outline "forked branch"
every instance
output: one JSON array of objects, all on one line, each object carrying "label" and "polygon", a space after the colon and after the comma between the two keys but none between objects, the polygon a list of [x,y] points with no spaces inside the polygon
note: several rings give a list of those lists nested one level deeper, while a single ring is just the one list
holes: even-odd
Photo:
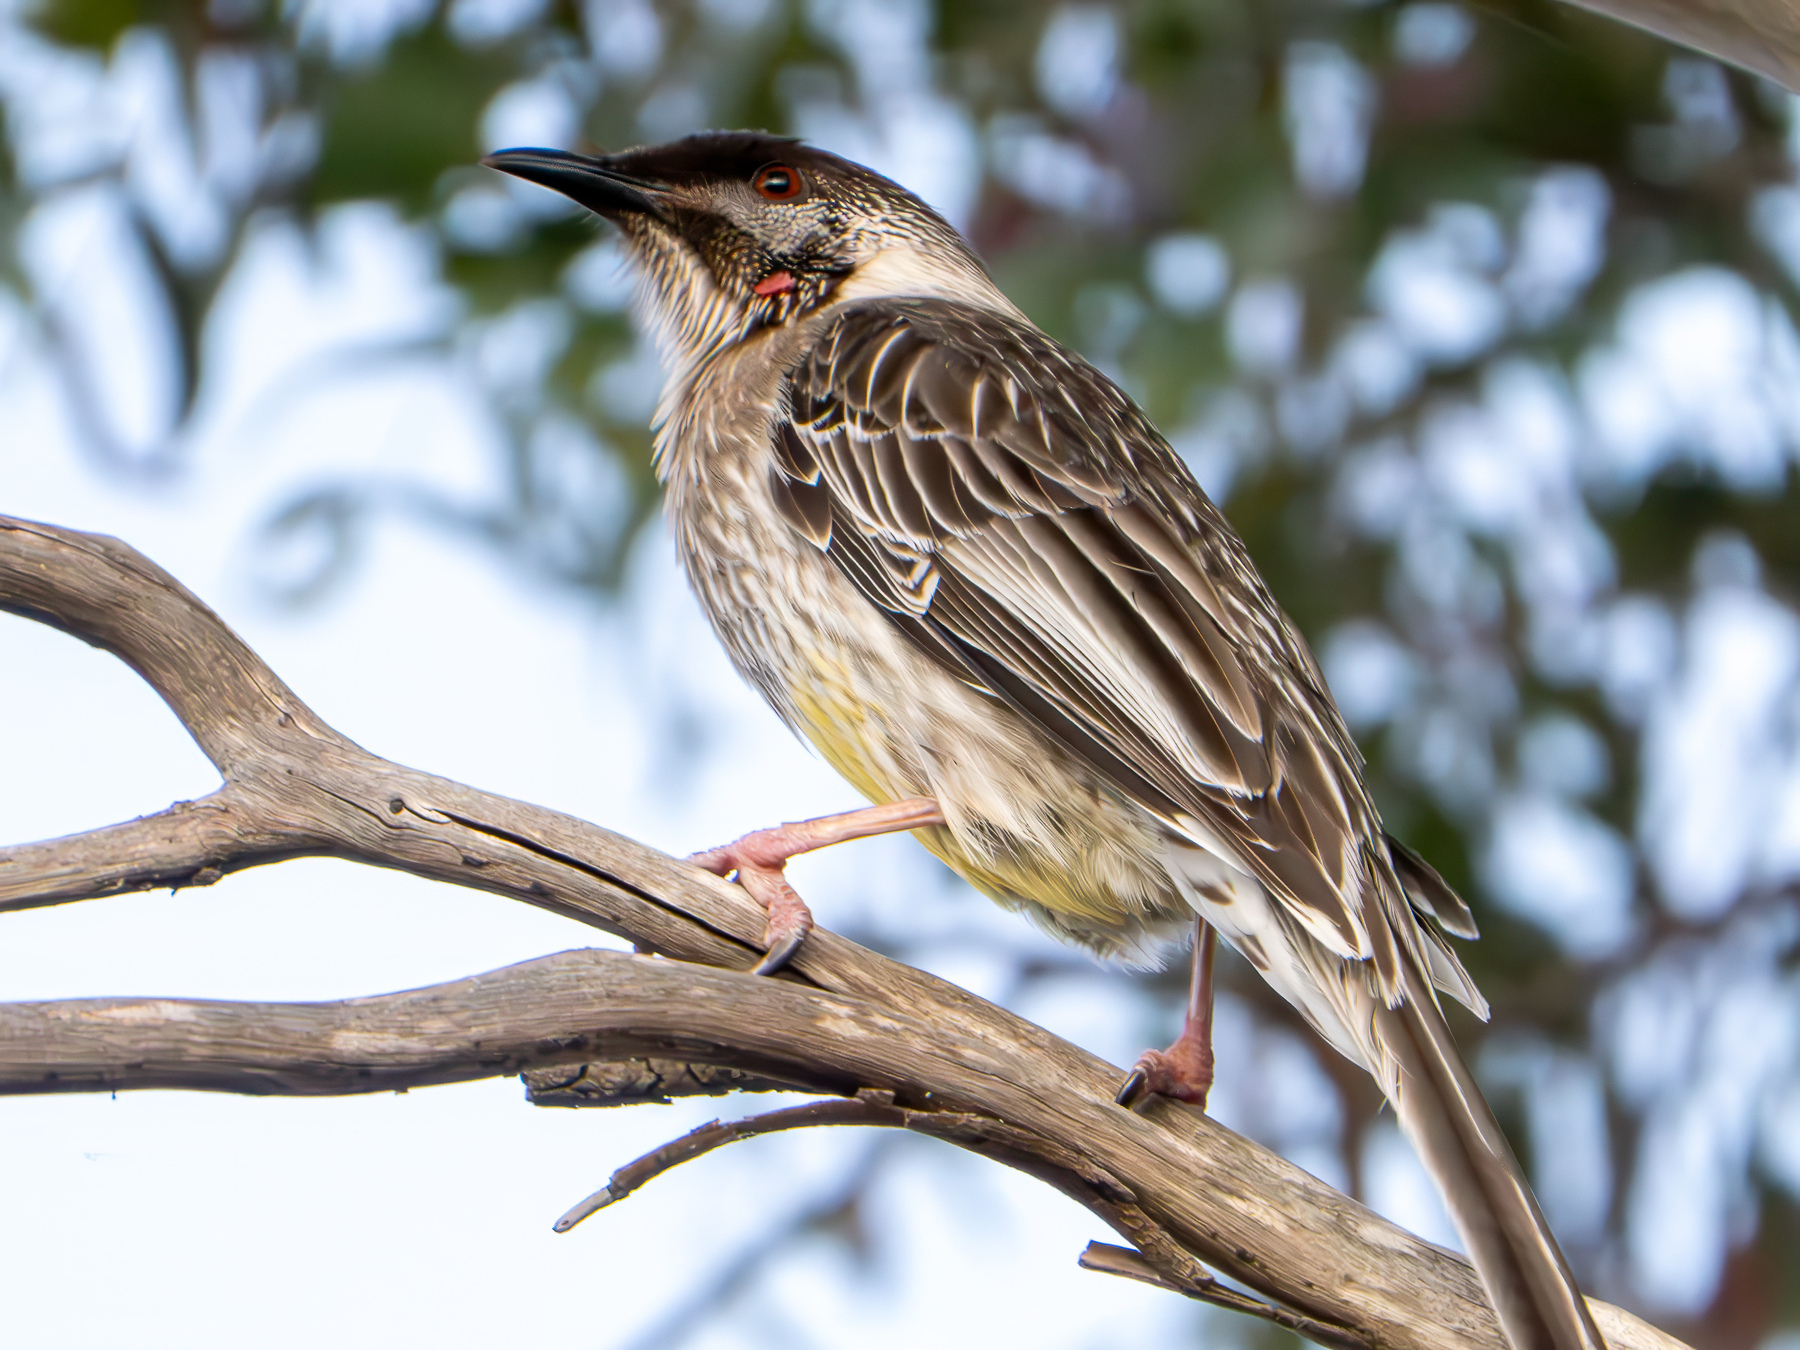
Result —
[{"label": "forked branch", "polygon": [[[1134,1245],[1089,1252],[1088,1265],[1274,1318],[1324,1343],[1415,1350],[1503,1350],[1498,1329],[1467,1264],[1397,1228],[1273,1154],[1183,1107],[1162,1102],[1137,1115],[1112,1103],[1119,1070],[980,998],[818,930],[778,979],[752,978],[764,916],[735,886],[648,847],[576,819],[394,764],[365,751],[322,722],[210,610],[149,561],[118,541],[0,517],[0,608],[57,626],[123,658],[167,701],[223,776],[208,798],[87,834],[0,850],[0,910],[211,882],[234,870],[305,855],[345,858],[512,897],[631,939],[644,954],[570,952],[435,988],[330,1004],[258,1004],[122,999],[0,1005],[0,1094],[172,1087],[257,1093],[332,1094],[391,1089],[533,1070],[538,1086],[569,1100],[646,1098],[717,1087],[720,1073],[842,1097],[812,1114],[926,1132],[1032,1173],[1090,1207]],[[1609,1304],[1593,1304],[1612,1350],[1678,1350],[1679,1343]],[[574,1065],[645,1061],[611,1078]],[[1266,1306],[1216,1282],[1208,1267],[1270,1300]]]}]

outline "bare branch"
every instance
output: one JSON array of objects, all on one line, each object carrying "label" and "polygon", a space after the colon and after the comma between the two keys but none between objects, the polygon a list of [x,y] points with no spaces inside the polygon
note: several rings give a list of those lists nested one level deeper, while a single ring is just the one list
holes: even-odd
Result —
[{"label": "bare branch", "polygon": [[175,889],[213,884],[227,872],[311,851],[312,840],[268,830],[258,802],[238,785],[231,785],[193,802],[179,802],[159,813],[66,838],[0,850],[0,910],[24,909],[89,898],[154,889]]},{"label": "bare branch", "polygon": [[815,1102],[734,1121],[713,1120],[615,1170],[606,1185],[566,1211],[552,1226],[557,1233],[567,1232],[596,1212],[619,1201],[663,1173],[725,1145],[772,1133],[831,1125],[904,1126],[904,1113],[893,1105],[892,1095],[864,1091],[851,1098]]},{"label": "bare branch", "polygon": [[[810,1103],[734,1121],[711,1121],[617,1169],[606,1185],[568,1210],[553,1226],[558,1233],[567,1232],[598,1211],[620,1201],[659,1175],[726,1145],[776,1132],[833,1125],[850,1125],[910,1129],[944,1139],[958,1134],[992,1136],[1000,1123],[983,1117],[910,1111],[896,1105],[892,1093],[863,1090],[855,1098]],[[1290,1329],[1334,1350],[1374,1350],[1364,1337],[1239,1293],[1217,1281],[1136,1209],[1116,1203],[1117,1183],[1098,1184],[1072,1176],[1063,1184],[1140,1244],[1142,1250],[1092,1242],[1078,1261],[1083,1268],[1124,1276]],[[1046,1152],[1028,1140],[1017,1139],[1014,1144]]]},{"label": "bare branch", "polygon": [[1270,1321],[1319,1344],[1341,1350],[1374,1350],[1370,1343],[1361,1337],[1246,1296],[1221,1284],[1193,1262],[1195,1273],[1178,1279],[1163,1273],[1136,1249],[1092,1241],[1077,1262],[1084,1269],[1116,1275],[1152,1285],[1206,1303]]},{"label": "bare branch", "polygon": [[[1467,1263],[1398,1229],[1281,1159],[1178,1104],[1159,1103],[1140,1116],[1112,1104],[1119,1070],[982,999],[821,930],[812,934],[781,978],[750,978],[764,915],[738,888],[645,846],[575,819],[418,772],[371,755],[325,725],[201,603],[148,561],[119,542],[0,517],[0,608],[51,623],[121,656],[162,694],[225,778],[219,793],[147,819],[49,843],[0,850],[0,905],[24,908],[151,886],[201,884],[233,870],[294,856],[337,856],[504,895],[587,922],[676,961],[606,952],[571,952],[445,986],[335,1004],[253,1004],[117,999],[0,1006],[0,1093],[156,1087],[309,1094],[386,1090],[552,1066],[640,1058],[714,1066],[841,1096],[867,1088],[890,1093],[908,1128],[935,1135],[1036,1175],[1102,1214],[1167,1280],[1192,1283],[1201,1262],[1300,1315],[1394,1350],[1502,1350],[1498,1328]],[[1595,1313],[1615,1350],[1679,1345],[1635,1319],[1599,1303]]]}]

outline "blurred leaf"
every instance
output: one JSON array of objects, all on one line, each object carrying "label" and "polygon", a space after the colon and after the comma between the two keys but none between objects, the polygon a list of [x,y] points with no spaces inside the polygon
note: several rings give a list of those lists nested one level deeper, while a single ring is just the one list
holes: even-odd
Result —
[{"label": "blurred leaf", "polygon": [[27,12],[32,26],[51,39],[68,45],[107,51],[124,30],[139,24],[185,20],[199,5],[181,0],[37,0]]},{"label": "blurred leaf", "polygon": [[495,92],[518,72],[510,49],[500,46],[473,50],[452,40],[438,20],[394,40],[385,59],[373,68],[343,77],[327,94],[321,150],[308,195],[314,205],[364,198],[395,200],[411,216],[431,206],[438,179],[446,170],[468,166],[480,153],[479,118]]}]

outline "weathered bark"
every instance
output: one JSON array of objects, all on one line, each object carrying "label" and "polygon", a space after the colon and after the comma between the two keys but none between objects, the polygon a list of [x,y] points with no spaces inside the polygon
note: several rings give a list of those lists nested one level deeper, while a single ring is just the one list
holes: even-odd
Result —
[{"label": "weathered bark", "polygon": [[[720,1068],[865,1101],[832,1114],[929,1133],[1031,1172],[1093,1209],[1135,1244],[1142,1266],[1103,1250],[1088,1263],[1215,1301],[1251,1301],[1211,1283],[1203,1262],[1280,1304],[1262,1312],[1330,1344],[1442,1350],[1502,1350],[1500,1333],[1468,1264],[1383,1220],[1285,1161],[1190,1110],[1164,1101],[1137,1115],[1112,1103],[1119,1070],[967,992],[818,930],[778,979],[750,977],[764,915],[736,886],[586,822],[386,762],[323,724],[215,615],[154,565],[116,541],[0,517],[0,608],[54,624],[124,658],[165,698],[224,776],[217,793],[135,822],[0,852],[0,909],[47,905],[128,891],[209,883],[237,869],[299,856],[336,856],[507,895],[631,938],[646,954],[570,952],[435,988],[320,1005],[117,999],[0,1005],[0,1094],[158,1087],[311,1095],[386,1090],[560,1066],[637,1059]],[[1596,1317],[1614,1350],[1667,1350],[1680,1344],[1618,1309],[1595,1303]]]}]

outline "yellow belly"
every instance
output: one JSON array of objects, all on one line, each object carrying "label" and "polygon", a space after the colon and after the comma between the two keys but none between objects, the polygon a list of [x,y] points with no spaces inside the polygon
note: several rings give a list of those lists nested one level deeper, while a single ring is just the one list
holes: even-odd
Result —
[{"label": "yellow belly", "polygon": [[[808,670],[787,689],[789,707],[798,728],[835,770],[872,802],[884,803],[914,796],[936,796],[950,824],[913,831],[923,845],[972,885],[1008,908],[1023,910],[1052,932],[1109,954],[1130,954],[1158,929],[1177,931],[1192,920],[1157,861],[1155,830],[1121,799],[1095,785],[1008,706],[959,686],[955,721],[942,718],[942,691],[913,690],[906,699],[913,713],[937,703],[940,716],[922,719],[943,732],[939,746],[917,717],[897,721],[866,696],[867,663],[859,671],[814,649],[809,653]],[[939,673],[915,659],[927,684]],[[979,780],[982,791],[967,790],[969,778]]]}]

